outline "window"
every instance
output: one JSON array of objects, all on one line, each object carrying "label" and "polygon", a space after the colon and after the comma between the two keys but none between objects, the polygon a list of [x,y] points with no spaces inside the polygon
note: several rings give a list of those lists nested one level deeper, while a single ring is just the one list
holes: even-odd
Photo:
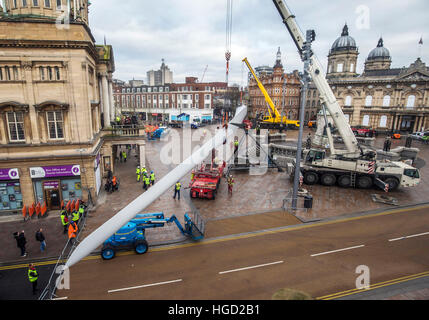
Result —
[{"label": "window", "polygon": [[369,125],[369,121],[370,119],[369,115],[364,115],[362,124],[363,126],[367,126]]},{"label": "window", "polygon": [[27,0],[22,0],[22,5],[23,7],[27,7]]},{"label": "window", "polygon": [[48,80],[53,80],[53,76],[52,67],[47,67],[47,72]]},{"label": "window", "polygon": [[61,0],[56,0],[56,5],[57,9],[61,9],[62,5]]},{"label": "window", "polygon": [[349,107],[352,106],[352,98],[351,96],[347,96],[345,100],[345,106]]},{"label": "window", "polygon": [[11,76],[10,69],[7,65],[5,68],[5,76],[6,80],[10,81],[11,80]]},{"label": "window", "polygon": [[9,139],[12,142],[16,142],[25,141],[24,128],[24,117],[22,112],[8,112],[7,115],[7,123],[8,127]]},{"label": "window", "polygon": [[0,81],[4,80],[3,79],[3,69],[4,68],[0,67]]},{"label": "window", "polygon": [[415,98],[417,98],[413,95],[411,95],[408,97],[407,104],[407,108],[413,108],[415,104]]},{"label": "window", "polygon": [[367,96],[365,102],[365,106],[368,107],[372,106],[372,101],[373,97],[371,96]]},{"label": "window", "polygon": [[350,65],[350,72],[354,72],[354,65],[352,62]]},{"label": "window", "polygon": [[45,0],[44,3],[45,3],[45,7],[50,8],[51,7],[50,2],[50,0]]},{"label": "window", "polygon": [[381,116],[380,121],[380,127],[383,128],[387,127],[387,117],[388,116],[385,115]]},{"label": "window", "polygon": [[15,66],[12,67],[13,72],[13,76],[15,81],[20,79],[19,78],[18,68]]},{"label": "window", "polygon": [[343,65],[344,64],[341,63],[337,64],[337,72],[343,72]]},{"label": "window", "polygon": [[60,71],[59,67],[54,67],[55,73],[55,78],[58,82],[60,79]]},{"label": "window", "polygon": [[387,96],[384,96],[383,101],[383,107],[389,107],[390,105],[391,97],[389,95],[385,95]]},{"label": "window", "polygon": [[50,140],[51,139],[64,139],[64,130],[63,116],[61,111],[48,111],[47,114],[48,131]]},{"label": "window", "polygon": [[37,7],[39,4],[38,5],[38,0],[33,0],[33,6]]},{"label": "window", "polygon": [[17,4],[17,0],[14,0],[13,3],[14,8],[16,9],[18,7]]}]

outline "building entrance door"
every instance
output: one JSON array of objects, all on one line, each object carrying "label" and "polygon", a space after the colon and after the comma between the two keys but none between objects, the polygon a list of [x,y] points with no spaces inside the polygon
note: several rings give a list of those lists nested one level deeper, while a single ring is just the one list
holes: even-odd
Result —
[{"label": "building entrance door", "polygon": [[57,181],[50,181],[44,183],[44,194],[45,200],[50,211],[51,210],[59,210],[61,205],[61,196],[59,188],[59,182]]},{"label": "building entrance door", "polygon": [[411,133],[412,133],[413,130],[415,125],[416,119],[416,117],[414,116],[403,116],[401,125],[400,130],[401,131],[405,131]]}]

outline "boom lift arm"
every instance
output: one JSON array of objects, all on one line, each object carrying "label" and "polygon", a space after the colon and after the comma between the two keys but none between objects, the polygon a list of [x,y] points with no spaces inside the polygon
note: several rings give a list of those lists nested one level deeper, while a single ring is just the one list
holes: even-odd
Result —
[{"label": "boom lift arm", "polygon": [[[322,67],[314,54],[311,55],[308,71],[319,92],[322,105],[324,105],[329,112],[340,134],[347,149],[347,151],[341,150],[336,150],[332,142],[330,143],[331,155],[343,155],[349,157],[359,157],[361,152],[357,140],[348,123],[341,108],[332,91],[322,71]],[[301,57],[303,59],[305,38],[298,26],[295,20],[295,16],[291,12],[285,4],[283,0],[273,0],[274,3],[298,50]],[[331,130],[330,129],[327,123],[327,131]]]}]

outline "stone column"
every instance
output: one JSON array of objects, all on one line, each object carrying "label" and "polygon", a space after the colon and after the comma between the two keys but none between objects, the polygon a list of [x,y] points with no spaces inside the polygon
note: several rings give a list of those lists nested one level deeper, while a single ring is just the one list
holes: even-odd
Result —
[{"label": "stone column", "polygon": [[113,97],[113,87],[111,79],[110,79],[108,83],[109,94],[110,112],[110,119],[113,120],[115,119],[116,110]]},{"label": "stone column", "polygon": [[103,104],[104,124],[105,128],[110,126],[110,105],[109,100],[110,102],[109,93],[108,82],[107,75],[103,73],[102,78],[102,88]]},{"label": "stone column", "polygon": [[3,144],[7,144],[7,139],[6,137],[7,133],[5,125],[6,122],[5,119],[6,116],[5,113],[0,113],[0,143]]},{"label": "stone column", "polygon": [[145,166],[145,144],[139,144],[138,146],[140,154],[140,168],[146,167]]}]

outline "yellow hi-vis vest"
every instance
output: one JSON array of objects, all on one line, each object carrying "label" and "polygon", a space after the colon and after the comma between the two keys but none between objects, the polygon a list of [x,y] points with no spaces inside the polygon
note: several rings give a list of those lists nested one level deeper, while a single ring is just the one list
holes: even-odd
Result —
[{"label": "yellow hi-vis vest", "polygon": [[36,270],[28,269],[28,278],[31,283],[32,283],[38,280],[38,274]]},{"label": "yellow hi-vis vest", "polygon": [[176,183],[176,190],[178,190],[178,192],[181,188],[181,184],[180,183]]}]

